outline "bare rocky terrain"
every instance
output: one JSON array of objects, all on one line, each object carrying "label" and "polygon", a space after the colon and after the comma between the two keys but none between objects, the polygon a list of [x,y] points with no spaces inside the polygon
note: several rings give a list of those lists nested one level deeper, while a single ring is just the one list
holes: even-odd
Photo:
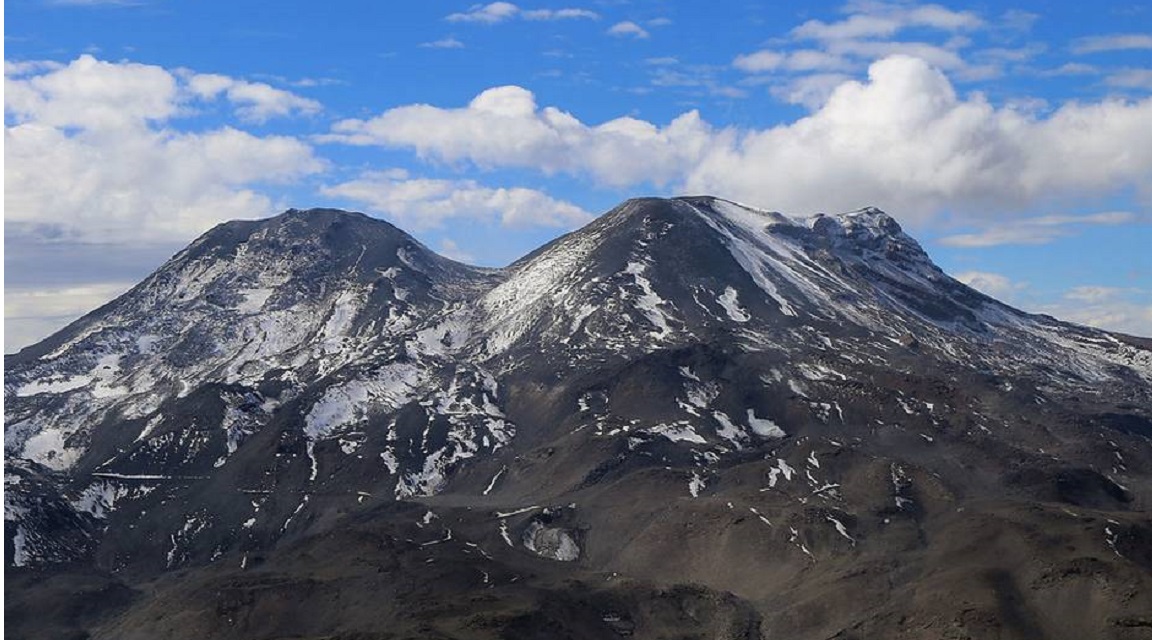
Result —
[{"label": "bare rocky terrain", "polygon": [[631,200],[504,269],[479,269],[441,258],[389,223],[336,210],[289,211],[268,221],[224,223],[204,235],[129,292],[5,362],[5,632],[12,638],[432,638],[1147,639],[1152,631],[1152,342],[1026,314],[970,289],[943,273],[891,217],[875,208],[799,220],[710,197]]}]

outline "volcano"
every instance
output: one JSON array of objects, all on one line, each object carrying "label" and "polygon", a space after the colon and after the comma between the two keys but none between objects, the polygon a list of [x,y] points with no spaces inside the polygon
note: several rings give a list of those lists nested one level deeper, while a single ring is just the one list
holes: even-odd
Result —
[{"label": "volcano", "polygon": [[1021,312],[953,280],[886,213],[873,208],[801,219],[702,196],[633,199],[502,269],[474,268],[439,256],[388,222],[335,209],[291,210],[268,220],[224,223],[207,232],[132,290],[5,361],[5,467],[6,631],[15,637],[168,638],[1052,638],[1152,639],[1152,341]]}]

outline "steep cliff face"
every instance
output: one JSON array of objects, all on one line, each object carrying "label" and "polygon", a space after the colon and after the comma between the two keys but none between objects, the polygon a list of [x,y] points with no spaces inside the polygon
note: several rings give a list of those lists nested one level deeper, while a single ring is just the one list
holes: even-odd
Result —
[{"label": "steep cliff face", "polygon": [[[334,598],[304,626],[315,634],[393,629],[452,637],[529,636],[562,618],[574,637],[658,636],[688,614],[701,632],[741,637],[938,637],[948,628],[976,637],[1120,637],[1148,621],[1152,530],[1146,518],[1152,494],[1152,353],[1144,341],[1019,312],[947,277],[889,215],[875,209],[799,220],[710,197],[632,200],[500,271],[470,267],[439,257],[390,224],[334,210],[291,211],[267,221],[221,224],[125,295],[5,362],[6,542],[10,576],[69,575],[78,567],[147,591],[110,618],[75,623],[98,636],[244,637],[297,631],[269,622],[321,593]],[[353,614],[361,588],[386,589],[397,606]],[[1060,602],[1089,597],[1092,615],[1072,617]],[[178,600],[194,611],[185,628],[167,607]]]}]

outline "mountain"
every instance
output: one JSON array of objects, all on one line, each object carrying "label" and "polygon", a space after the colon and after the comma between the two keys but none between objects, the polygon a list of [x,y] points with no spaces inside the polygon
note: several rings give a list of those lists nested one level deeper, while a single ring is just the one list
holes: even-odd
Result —
[{"label": "mountain", "polygon": [[225,223],[208,232],[131,291],[5,362],[5,515],[7,631],[17,637],[664,638],[1152,638],[1152,342],[1023,313],[950,279],[891,217],[875,208],[800,220],[711,197],[635,198],[501,270],[473,268],[436,255],[397,228],[364,215],[330,210],[290,211],[267,221]]}]

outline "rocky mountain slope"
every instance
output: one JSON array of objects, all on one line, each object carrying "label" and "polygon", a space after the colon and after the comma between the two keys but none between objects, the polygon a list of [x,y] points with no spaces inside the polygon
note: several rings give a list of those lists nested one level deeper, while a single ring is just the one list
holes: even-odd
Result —
[{"label": "rocky mountain slope", "polygon": [[1024,314],[944,275],[891,217],[875,209],[799,220],[709,197],[632,200],[502,270],[478,269],[441,258],[386,222],[334,210],[291,211],[267,221],[226,223],[207,233],[132,290],[39,344],[5,359],[5,526],[8,632],[20,637],[76,637],[641,638],[1152,638],[1152,342]]}]

